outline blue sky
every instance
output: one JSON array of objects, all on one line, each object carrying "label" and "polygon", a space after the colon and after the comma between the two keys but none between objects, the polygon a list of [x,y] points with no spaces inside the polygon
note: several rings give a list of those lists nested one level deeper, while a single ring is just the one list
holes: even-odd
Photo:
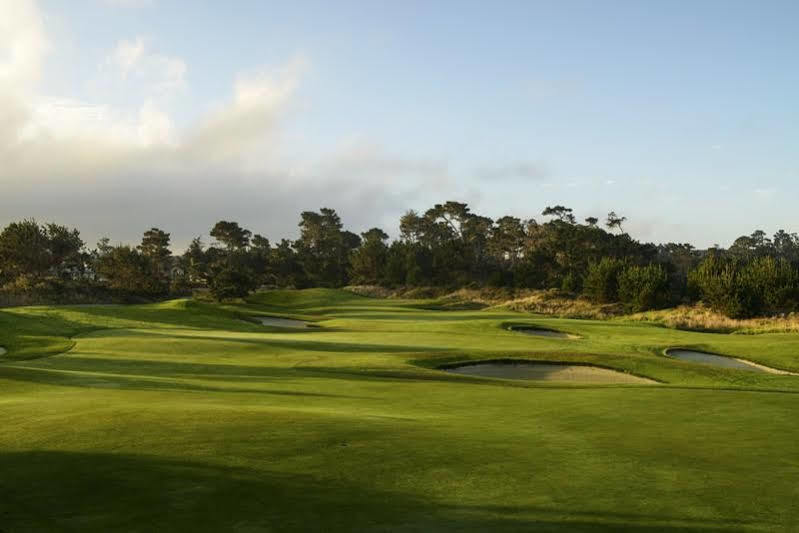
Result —
[{"label": "blue sky", "polygon": [[450,199],[466,201],[482,214],[540,218],[542,208],[557,203],[572,207],[580,218],[616,211],[629,217],[628,231],[641,240],[728,244],[737,236],[755,229],[799,231],[794,205],[799,192],[799,35],[797,2],[228,2],[183,2],[175,0],[0,0],[0,114],[16,118],[0,125],[0,144],[10,163],[0,169],[0,224],[25,215],[77,225],[90,243],[106,232],[115,240],[133,242],[152,224],[171,232],[178,247],[220,218],[234,219],[271,238],[295,235],[299,210],[336,207],[347,225],[357,232],[378,224],[394,235],[400,213]]}]

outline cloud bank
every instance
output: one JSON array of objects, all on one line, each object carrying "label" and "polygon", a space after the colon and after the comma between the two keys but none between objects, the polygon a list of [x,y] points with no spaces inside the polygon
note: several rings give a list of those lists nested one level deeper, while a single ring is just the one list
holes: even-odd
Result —
[{"label": "cloud bank", "polygon": [[178,248],[221,218],[236,219],[248,227],[273,238],[295,235],[299,211],[327,206],[337,208],[347,226],[360,230],[379,223],[392,230],[400,214],[428,191],[444,190],[451,183],[445,163],[434,161],[412,161],[387,154],[381,147],[364,142],[344,143],[328,153],[295,161],[281,150],[285,122],[291,119],[292,102],[310,62],[302,57],[289,58],[283,65],[257,67],[234,78],[222,103],[184,128],[176,127],[169,104],[189,87],[189,65],[182,59],[157,50],[153,42],[142,35],[120,40],[98,68],[102,78],[91,82],[102,91],[132,91],[142,98],[136,106],[119,107],[63,95],[48,94],[40,84],[50,45],[40,8],[28,0],[0,0],[0,109],[0,187],[0,224],[27,216],[77,226],[89,243],[106,234],[116,241],[135,242],[146,229],[154,225],[171,232]]}]

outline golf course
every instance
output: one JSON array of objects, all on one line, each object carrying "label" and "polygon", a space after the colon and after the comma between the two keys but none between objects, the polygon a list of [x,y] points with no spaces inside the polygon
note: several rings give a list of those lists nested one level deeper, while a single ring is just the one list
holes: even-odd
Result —
[{"label": "golf course", "polygon": [[[260,292],[236,304],[216,304],[186,299],[143,305],[20,307],[0,310],[0,345],[7,351],[0,360],[0,529],[5,533],[37,531],[746,531],[796,531],[799,527],[799,376],[705,364],[666,355],[670,348],[738,357],[770,369],[799,373],[799,334],[726,334],[683,331],[642,322],[562,319],[502,310],[440,310],[434,300],[377,299],[329,289]],[[547,364],[522,380],[453,373],[466,362],[523,367],[525,361]],[[568,369],[597,369],[631,379],[581,380],[592,372],[550,371],[568,363]],[[562,334],[530,335],[535,328]]]}]

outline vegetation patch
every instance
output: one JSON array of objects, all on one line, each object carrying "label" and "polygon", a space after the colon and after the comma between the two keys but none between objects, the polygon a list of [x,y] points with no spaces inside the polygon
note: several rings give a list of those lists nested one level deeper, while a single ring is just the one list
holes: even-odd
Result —
[{"label": "vegetation patch", "polygon": [[388,298],[396,295],[396,291],[389,288],[376,285],[347,285],[343,290],[362,296],[374,298]]},{"label": "vegetation patch", "polygon": [[592,302],[588,299],[574,296],[558,290],[541,290],[532,292],[499,305],[504,308],[516,311],[548,315],[565,318],[598,319],[602,320],[624,315],[622,304],[600,304]]},{"label": "vegetation patch", "polygon": [[[137,246],[113,245],[104,237],[94,249],[87,248],[77,229],[27,220],[11,223],[0,231],[0,306],[112,302],[141,303],[194,294],[212,301],[242,304],[258,289],[347,287],[349,294],[412,301],[418,309],[456,311],[502,309],[568,318],[603,319],[703,302],[720,318],[669,317],[662,323],[707,330],[740,329],[735,320],[791,315],[799,305],[799,235],[778,231],[771,240],[762,230],[739,238],[729,249],[698,250],[689,244],[655,244],[638,242],[623,231],[625,217],[609,212],[603,229],[595,216],[580,224],[571,209],[561,205],[549,206],[540,214],[551,219],[543,223],[506,216],[495,220],[473,213],[467,204],[449,201],[419,213],[408,211],[400,220],[400,238],[391,242],[387,233],[374,227],[358,235],[345,229],[336,211],[328,208],[300,213],[300,237],[293,241],[283,239],[277,245],[232,221],[219,220],[207,233],[214,239],[207,247],[198,236],[179,257],[170,251],[171,235],[157,227],[148,229]],[[798,326],[790,320],[766,326],[769,331],[795,331]]]},{"label": "vegetation patch", "polygon": [[799,314],[791,313],[762,318],[736,319],[730,318],[700,303],[695,305],[685,305],[674,308],[634,314],[623,318],[631,320],[656,323],[678,329],[724,333],[754,334],[765,333],[794,333],[799,332]]}]

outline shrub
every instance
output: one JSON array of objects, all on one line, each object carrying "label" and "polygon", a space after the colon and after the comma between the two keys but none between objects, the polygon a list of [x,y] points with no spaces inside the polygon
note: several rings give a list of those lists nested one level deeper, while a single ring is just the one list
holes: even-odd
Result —
[{"label": "shrub", "polygon": [[578,275],[573,272],[569,272],[565,275],[564,275],[561,281],[561,290],[570,293],[579,293],[582,288],[581,279]]},{"label": "shrub", "polygon": [[711,308],[732,318],[745,318],[764,314],[792,310],[796,305],[796,300],[799,289],[799,276],[793,266],[785,260],[766,256],[757,258],[747,263],[742,263],[727,259],[723,259],[713,255],[704,260],[690,275],[690,283],[698,289],[702,298]]},{"label": "shrub", "polygon": [[669,278],[663,267],[657,263],[644,266],[629,266],[618,274],[618,294],[620,301],[624,304],[626,309],[633,312],[639,312],[663,306],[668,301],[669,291]]},{"label": "shrub", "polygon": [[689,274],[689,284],[695,287],[700,296],[712,309],[729,317],[736,318],[750,316],[752,312],[753,304],[751,300],[751,295],[738,279],[740,267],[733,261],[724,259],[714,254],[709,256],[694,270]]},{"label": "shrub", "polygon": [[583,282],[583,293],[594,302],[599,303],[606,303],[618,301],[618,277],[625,265],[624,261],[614,258],[604,257],[597,263],[593,263],[589,265],[588,271]]},{"label": "shrub", "polygon": [[753,312],[757,314],[782,312],[794,310],[796,303],[797,290],[799,286],[799,278],[796,271],[788,261],[767,256],[757,258],[746,265],[742,270],[739,277],[742,283],[751,292],[754,305]]},{"label": "shrub", "polygon": [[245,297],[258,286],[256,276],[246,263],[246,256],[238,252],[229,252],[210,265],[208,287],[214,298],[219,301],[234,298]]}]

